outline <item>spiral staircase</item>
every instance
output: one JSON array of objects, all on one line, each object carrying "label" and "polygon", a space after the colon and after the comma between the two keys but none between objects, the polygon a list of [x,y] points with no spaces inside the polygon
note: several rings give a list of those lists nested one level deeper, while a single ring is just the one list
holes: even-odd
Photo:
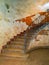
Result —
[{"label": "spiral staircase", "polygon": [[32,32],[29,32],[29,35],[27,35],[27,32],[23,32],[23,33],[15,37],[13,38],[15,39],[11,39],[11,41],[6,44],[8,45],[3,46],[2,50],[1,51],[0,58],[9,59],[13,59],[14,58],[18,60],[19,58],[19,60],[28,58],[29,54],[27,52],[27,48],[29,44],[29,43],[26,42],[30,40],[28,39],[31,38],[32,34]]},{"label": "spiral staircase", "polygon": [[[7,45],[3,46],[2,50],[1,49],[0,60],[8,60],[9,59],[9,60],[15,59],[15,60],[24,60],[27,59],[29,57],[29,53],[28,52],[29,50],[28,50],[29,42],[31,38],[33,39],[36,36],[36,33],[38,33],[40,30],[43,29],[46,25],[48,25],[47,23],[45,25],[41,26],[40,29],[39,26],[37,28],[31,28],[30,29],[20,34],[20,35],[15,36],[13,39],[11,39],[11,41],[8,42]],[[37,31],[35,32],[35,31]],[[39,28],[39,29],[38,28]],[[35,35],[34,35],[35,34]]]}]

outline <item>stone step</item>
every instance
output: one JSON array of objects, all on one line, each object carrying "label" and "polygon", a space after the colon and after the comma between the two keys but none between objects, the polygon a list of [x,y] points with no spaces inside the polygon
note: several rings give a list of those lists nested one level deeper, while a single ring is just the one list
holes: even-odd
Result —
[{"label": "stone step", "polygon": [[18,45],[20,44],[14,45],[16,44],[11,44],[9,45],[5,45],[5,48],[13,48],[18,49],[16,48],[23,49],[24,47],[24,45]]},{"label": "stone step", "polygon": [[13,52],[19,52],[24,53],[24,49],[18,48],[6,48],[2,50],[1,53],[6,53],[11,52],[15,53]]},{"label": "stone step", "polygon": [[13,41],[22,41],[23,43],[24,39],[18,38],[17,38]]},{"label": "stone step", "polygon": [[12,57],[1,54],[0,55],[0,61],[8,61],[6,60],[13,61],[11,60],[21,61],[28,60],[26,59],[30,56],[28,55],[24,56],[26,57]]},{"label": "stone step", "polygon": [[19,38],[23,39],[24,38],[24,34],[23,36],[18,36],[15,38]]},{"label": "stone step", "polygon": [[29,55],[24,53],[18,52],[9,52],[5,51],[7,52],[2,53],[4,52],[0,53],[4,56],[10,57],[14,57],[18,58],[18,57],[22,58],[23,57],[27,57]]},{"label": "stone step", "polygon": [[6,44],[8,45],[24,45],[24,41],[10,41],[11,42]]},{"label": "stone step", "polygon": [[[29,38],[33,35],[27,35],[26,38]],[[22,38],[24,39],[25,37],[26,36],[22,37],[23,38],[19,37],[19,38],[23,39]]]}]

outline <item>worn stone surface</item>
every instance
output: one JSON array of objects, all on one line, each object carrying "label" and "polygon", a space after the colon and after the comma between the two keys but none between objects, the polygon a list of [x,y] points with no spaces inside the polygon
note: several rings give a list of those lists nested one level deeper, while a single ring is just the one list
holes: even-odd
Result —
[{"label": "worn stone surface", "polygon": [[20,60],[18,58],[14,59],[6,59],[6,56],[4,59],[1,55],[0,58],[0,65],[49,65],[49,49],[37,49],[35,50],[30,52],[30,56],[25,60],[26,59]]}]

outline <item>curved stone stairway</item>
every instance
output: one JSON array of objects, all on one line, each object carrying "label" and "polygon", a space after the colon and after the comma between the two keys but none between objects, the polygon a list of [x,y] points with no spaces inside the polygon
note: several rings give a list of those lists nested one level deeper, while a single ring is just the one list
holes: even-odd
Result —
[{"label": "curved stone stairway", "polygon": [[[26,52],[29,50],[27,48],[28,48],[29,42],[32,37],[32,36],[35,31],[33,31],[34,29],[31,28],[30,31],[28,30],[25,32],[17,36],[17,37],[14,37],[14,39],[11,39],[11,41],[7,43],[7,45],[3,46],[3,48],[0,55],[0,65],[6,65],[7,62],[9,61],[9,64],[7,64],[7,65],[10,65],[10,63],[12,63],[13,60],[14,62],[18,60],[19,61],[19,60],[21,61],[22,60],[24,62],[24,60],[27,60],[27,58],[29,57],[30,54]],[[35,30],[36,30],[36,27]],[[33,36],[34,37],[34,36]],[[5,61],[5,62],[4,62]],[[19,63],[19,62],[18,62]],[[12,65],[12,64],[11,65]]]},{"label": "curved stone stairway", "polygon": [[[27,48],[29,44],[30,43],[28,43],[30,38],[32,37],[33,31],[34,30],[30,30],[30,33],[29,30],[25,31],[27,32],[24,32],[16,37],[13,38],[15,39],[11,39],[11,41],[6,44],[8,45],[3,46],[0,56],[0,61],[1,59],[3,63],[4,59],[5,61],[8,60],[8,61],[11,60],[9,61],[14,60],[20,60],[18,61],[23,60],[21,61],[27,60],[28,56],[29,58],[29,53],[27,53]],[[0,63],[2,64],[1,61]]]},{"label": "curved stone stairway", "polygon": [[6,44],[8,45],[3,46],[3,48],[1,52],[1,56],[11,58],[19,58],[19,59],[23,58],[28,57],[28,53],[27,55],[24,51],[25,50],[24,41],[24,33],[20,35],[19,34],[16,38],[15,36],[13,40],[12,38],[11,41]]},{"label": "curved stone stairway", "polygon": [[[25,62],[25,60],[27,60],[28,57],[29,57],[29,54],[28,53],[26,53],[26,50],[28,50],[26,49],[26,38],[30,38],[31,36],[29,35],[29,36],[26,36],[26,32],[23,33],[19,35],[17,37],[14,37],[14,39],[11,39],[11,41],[7,43],[7,45],[3,46],[2,50],[1,50],[1,54],[0,54],[0,65],[13,65],[14,62],[15,64],[17,63],[20,64],[21,62]],[[20,63],[19,62],[20,62]],[[25,64],[25,63],[24,64]],[[21,65],[22,65],[22,64]]]},{"label": "curved stone stairway", "polygon": [[27,46],[30,44],[27,44],[27,41],[30,41],[27,39],[31,38],[32,34],[32,32],[29,32],[29,35],[27,35],[27,32],[25,32],[21,34],[16,37],[13,38],[15,39],[11,39],[11,41],[6,44],[8,45],[3,46],[2,50],[1,51],[0,58],[3,59],[1,58],[9,59],[13,59],[14,58],[18,60],[24,59],[28,58],[29,54],[25,52],[27,52]]}]

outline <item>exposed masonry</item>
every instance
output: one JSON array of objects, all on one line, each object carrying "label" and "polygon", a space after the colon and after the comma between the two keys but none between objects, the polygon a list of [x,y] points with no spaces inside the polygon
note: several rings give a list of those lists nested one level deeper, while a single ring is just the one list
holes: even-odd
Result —
[{"label": "exposed masonry", "polygon": [[41,14],[37,14],[33,17],[31,17],[32,21],[33,21],[39,17],[40,15]]},{"label": "exposed masonry", "polygon": [[43,29],[45,30],[49,30],[49,26],[47,26]]},{"label": "exposed masonry", "polygon": [[43,15],[37,14],[36,16],[32,17],[31,17],[34,24],[39,24],[41,21],[45,19],[45,15]]},{"label": "exposed masonry", "polygon": [[[36,38],[33,39],[31,39],[30,44],[29,46],[28,49],[30,49],[35,47],[38,47],[38,46],[48,46],[49,45],[49,25],[45,26],[44,29],[39,32],[42,32],[42,34],[39,33],[37,34]],[[43,32],[44,31],[44,33]],[[44,34],[45,33],[45,34]]]},{"label": "exposed masonry", "polygon": [[28,48],[28,49],[40,46],[48,46],[49,44],[49,30],[48,33],[47,31],[48,35],[39,35],[41,34],[37,35],[36,39],[32,39],[30,42],[30,44]]}]

